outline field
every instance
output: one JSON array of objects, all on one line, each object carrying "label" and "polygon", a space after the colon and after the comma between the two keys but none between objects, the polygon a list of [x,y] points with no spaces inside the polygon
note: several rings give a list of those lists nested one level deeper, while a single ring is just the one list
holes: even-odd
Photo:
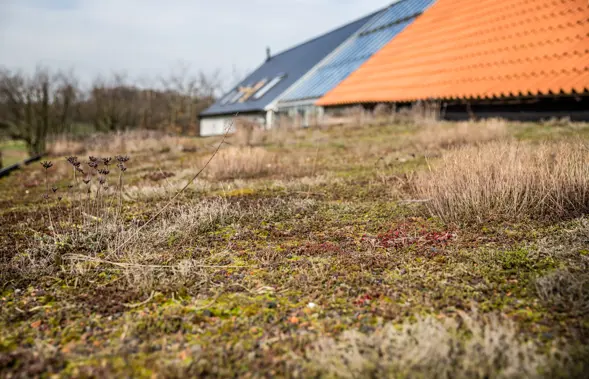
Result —
[{"label": "field", "polygon": [[20,163],[27,158],[26,145],[20,141],[4,141],[0,140],[0,150],[2,153],[2,161],[3,167],[7,167],[16,163]]},{"label": "field", "polygon": [[[62,376],[67,377],[395,377],[484,378],[587,377],[589,367],[589,125],[559,121],[540,123],[513,123],[491,120],[471,123],[403,122],[247,133],[221,138],[183,138],[136,132],[98,137],[83,144],[55,144],[44,168],[39,162],[0,180],[0,377]],[[98,158],[94,167],[88,167],[89,156],[113,157],[107,166]]]}]

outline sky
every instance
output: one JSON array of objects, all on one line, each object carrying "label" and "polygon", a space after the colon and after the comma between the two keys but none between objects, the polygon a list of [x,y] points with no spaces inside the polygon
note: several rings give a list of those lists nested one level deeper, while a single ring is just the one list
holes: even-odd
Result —
[{"label": "sky", "polygon": [[276,53],[387,6],[392,0],[139,0],[0,0],[0,66],[31,71],[39,64],[54,69],[72,70],[83,80],[90,80],[98,75],[108,75],[113,72],[123,72],[134,78],[152,78],[168,74],[182,66],[192,72],[200,71],[210,74],[220,69],[225,89],[263,62],[267,45]]}]

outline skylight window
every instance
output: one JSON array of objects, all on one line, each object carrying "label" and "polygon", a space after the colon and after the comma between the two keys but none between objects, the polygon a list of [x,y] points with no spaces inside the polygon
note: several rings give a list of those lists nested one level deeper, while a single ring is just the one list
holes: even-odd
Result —
[{"label": "skylight window", "polygon": [[260,89],[253,97],[256,101],[257,100],[261,98],[269,91],[281,81],[285,76],[286,75],[281,75],[276,77],[271,80]]},{"label": "skylight window", "polygon": [[240,90],[243,95],[240,99],[239,102],[245,102],[249,100],[256,92],[266,84],[267,79],[264,78],[256,83],[255,85],[245,87],[241,87]]},{"label": "skylight window", "polygon": [[224,105],[225,105],[230,102],[230,100],[239,92],[236,90],[234,90],[230,92],[221,100],[221,104]]},{"label": "skylight window", "polygon": [[226,102],[232,104],[238,101],[243,95],[243,93],[239,90],[241,89],[237,89],[236,91],[235,89],[234,95]]}]

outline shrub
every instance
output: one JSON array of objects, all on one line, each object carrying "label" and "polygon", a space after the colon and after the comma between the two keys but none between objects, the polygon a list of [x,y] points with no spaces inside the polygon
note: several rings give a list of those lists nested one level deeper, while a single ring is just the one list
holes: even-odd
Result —
[{"label": "shrub", "polygon": [[418,176],[414,184],[415,192],[427,201],[426,206],[430,213],[446,221],[463,222],[480,222],[493,219],[504,220],[515,220],[528,218],[565,219],[589,213],[589,151],[584,145],[577,143],[540,144],[536,145],[513,142],[498,142],[479,146],[471,146],[451,151],[443,155],[440,161],[433,165],[427,173]]}]

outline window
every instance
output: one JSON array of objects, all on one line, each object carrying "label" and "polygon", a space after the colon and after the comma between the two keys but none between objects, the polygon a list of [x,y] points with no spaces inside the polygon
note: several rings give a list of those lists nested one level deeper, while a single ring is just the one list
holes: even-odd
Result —
[{"label": "window", "polygon": [[276,77],[271,80],[260,89],[253,97],[253,98],[257,100],[261,98],[269,91],[281,81],[285,76],[286,75],[281,75]]},{"label": "window", "polygon": [[266,84],[267,80],[268,79],[264,78],[256,83],[255,85],[240,88],[241,93],[242,91],[243,97],[238,101],[242,102],[245,102],[249,100],[256,92]]},{"label": "window", "polygon": [[237,91],[236,89],[234,93],[234,94],[228,101],[228,103],[232,104],[238,101],[243,95],[243,94],[238,87]]}]

